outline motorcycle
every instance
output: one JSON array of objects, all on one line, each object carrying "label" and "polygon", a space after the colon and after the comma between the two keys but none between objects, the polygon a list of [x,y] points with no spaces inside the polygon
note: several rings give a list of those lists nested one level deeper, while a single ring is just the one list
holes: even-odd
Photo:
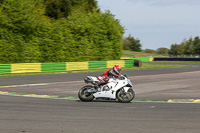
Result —
[{"label": "motorcycle", "polygon": [[116,100],[116,98],[119,102],[126,103],[131,102],[134,98],[135,97],[135,93],[133,89],[132,88],[133,86],[131,82],[126,75],[121,75],[122,79],[112,78],[110,78],[108,82],[105,84],[100,84],[98,89],[95,89],[94,85],[96,84],[94,83],[100,81],[95,77],[91,76],[87,76],[84,80],[86,84],[90,83],[93,85],[87,85],[83,87],[79,90],[78,95],[79,99],[82,101],[88,102],[93,100],[94,98],[99,99],[99,98],[104,99],[109,99]]}]

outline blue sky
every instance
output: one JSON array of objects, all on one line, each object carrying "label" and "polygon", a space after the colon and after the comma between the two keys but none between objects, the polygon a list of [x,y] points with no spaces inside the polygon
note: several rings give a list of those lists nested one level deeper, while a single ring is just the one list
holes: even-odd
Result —
[{"label": "blue sky", "polygon": [[200,0],[97,0],[99,7],[101,11],[110,10],[113,15],[115,15],[115,18],[120,20],[122,26],[124,26],[126,30],[124,36],[126,37],[130,34],[141,41],[142,49],[155,49],[162,47],[170,48],[171,44],[177,43],[181,43],[184,39],[188,39],[192,37],[200,36]]}]

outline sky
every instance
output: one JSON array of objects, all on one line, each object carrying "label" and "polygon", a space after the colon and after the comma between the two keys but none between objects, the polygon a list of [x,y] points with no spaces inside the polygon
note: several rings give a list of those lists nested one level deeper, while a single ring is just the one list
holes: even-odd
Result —
[{"label": "sky", "polygon": [[162,47],[169,48],[171,45],[176,43],[179,44],[185,39],[187,40],[191,37],[193,38],[200,35],[200,0],[97,0],[100,10],[105,13],[105,10],[109,10],[115,17],[115,18],[120,20],[120,24],[125,27],[124,37],[128,37],[130,33],[134,38],[138,38],[142,45],[142,50],[149,49],[153,49],[155,50]]}]

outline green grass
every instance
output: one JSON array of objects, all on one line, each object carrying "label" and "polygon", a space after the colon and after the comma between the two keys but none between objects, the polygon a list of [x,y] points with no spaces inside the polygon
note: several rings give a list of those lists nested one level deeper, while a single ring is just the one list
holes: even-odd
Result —
[{"label": "green grass", "polygon": [[127,50],[123,50],[122,53],[122,57],[156,57],[154,56],[159,57],[165,57],[162,55],[160,55],[156,53],[152,53],[138,52],[131,51]]},{"label": "green grass", "polygon": [[[106,68],[104,69],[99,69],[87,70],[75,71],[71,71],[55,72],[43,72],[27,73],[11,74],[0,74],[0,77],[8,77],[23,76],[41,75],[47,75],[62,74],[78,73],[82,73],[97,72],[104,72],[110,69]],[[190,67],[193,65],[174,65],[158,64],[143,64],[142,67],[134,67],[126,68],[122,68],[122,71],[129,70],[133,70],[148,69],[166,68],[184,67]]]}]

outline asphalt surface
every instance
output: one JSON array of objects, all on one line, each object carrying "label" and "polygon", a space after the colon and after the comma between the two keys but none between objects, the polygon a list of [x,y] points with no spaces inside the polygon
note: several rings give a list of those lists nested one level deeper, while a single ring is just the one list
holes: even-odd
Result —
[{"label": "asphalt surface", "polygon": [[[105,101],[83,102],[76,100],[37,98],[14,96],[0,95],[0,133],[21,133],[23,132],[32,133],[104,133],[108,132],[115,133],[119,133],[123,132],[128,133],[180,133],[191,133],[200,131],[199,123],[200,123],[200,103],[176,103],[154,102],[134,102],[126,104],[113,101]],[[153,100],[168,99],[172,98],[183,99],[189,98],[200,99],[200,85],[199,81],[200,75],[200,68],[198,64],[193,67],[161,69],[128,71],[123,71],[123,73],[130,77],[131,80],[134,84],[134,89],[136,93],[136,100],[146,99]],[[68,74],[50,75],[15,77],[0,78],[0,86],[9,86],[5,88],[0,87],[0,91],[48,95],[70,96],[69,95],[77,96],[77,92],[81,86],[86,85],[82,81],[87,75],[96,76],[100,75],[102,73],[82,73],[80,74]],[[23,85],[26,84],[36,84],[31,86],[22,86],[8,87],[11,85]],[[48,83],[45,85],[38,85],[41,83]]]},{"label": "asphalt surface", "polygon": [[112,102],[90,102],[90,103],[73,100],[38,99],[32,98],[20,97],[0,96],[0,129],[1,133],[20,133],[24,132],[31,133],[108,133],[106,132],[115,133],[170,133],[198,133],[200,130],[199,124],[200,120],[200,104],[168,103],[131,103],[127,104]]}]

